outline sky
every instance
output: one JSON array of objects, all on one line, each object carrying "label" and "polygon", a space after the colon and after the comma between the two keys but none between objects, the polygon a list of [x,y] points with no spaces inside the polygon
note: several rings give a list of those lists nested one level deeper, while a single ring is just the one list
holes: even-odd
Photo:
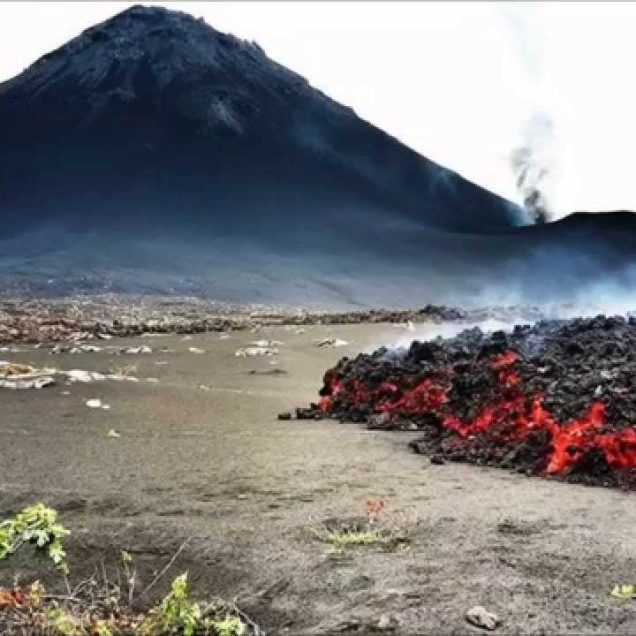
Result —
[{"label": "sky", "polygon": [[[259,43],[269,56],[307,78],[316,87],[425,156],[514,201],[523,200],[512,165],[522,147],[532,162],[527,176],[538,180],[554,219],[579,210],[636,209],[636,181],[631,170],[636,144],[636,84],[632,68],[636,58],[636,3],[559,3],[269,2],[148,2],[191,13],[218,29]],[[0,81],[12,77],[38,58],[92,25],[132,5],[128,2],[1,2],[0,7]]]}]

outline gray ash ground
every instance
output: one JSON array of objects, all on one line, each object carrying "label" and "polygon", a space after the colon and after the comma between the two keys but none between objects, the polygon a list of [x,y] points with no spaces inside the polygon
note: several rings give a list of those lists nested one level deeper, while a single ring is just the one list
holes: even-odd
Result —
[{"label": "gray ash ground", "polygon": [[325,374],[319,403],[296,411],[299,418],[333,417],[345,421],[366,422],[370,428],[421,430],[424,436],[410,444],[418,452],[428,454],[437,462],[445,458],[507,468],[530,474],[548,475],[596,485],[636,488],[636,351],[636,318],[598,316],[594,318],[540,322],[515,327],[511,333],[500,331],[485,333],[478,328],[469,329],[452,339],[413,343],[408,349],[396,350],[381,349],[349,359],[344,358]]},{"label": "gray ash ground", "polygon": [[[632,494],[613,489],[588,488],[455,462],[439,467],[404,449],[407,441],[422,435],[422,431],[396,433],[322,421],[277,421],[273,415],[291,404],[308,403],[315,394],[321,371],[337,364],[339,358],[415,335],[402,326],[386,324],[348,324],[344,325],[263,326],[257,336],[248,328],[221,338],[218,333],[120,339],[115,337],[99,352],[49,354],[51,349],[19,343],[1,355],[10,362],[103,372],[133,362],[139,378],[156,377],[160,382],[100,382],[53,386],[37,391],[0,391],[0,519],[40,500],[58,510],[63,524],[71,531],[67,546],[73,582],[119,565],[122,548],[133,555],[141,589],[164,568],[185,540],[190,542],[148,598],[149,604],[161,598],[173,576],[188,570],[194,596],[232,598],[270,634],[296,636],[376,633],[397,621],[395,635],[464,634],[473,629],[464,619],[467,609],[479,604],[502,618],[499,634],[634,634],[636,604],[609,596],[614,584],[632,582],[636,566],[636,513]],[[408,549],[389,552],[369,546],[336,554],[311,531],[322,522],[360,517],[369,498],[387,499],[387,515],[403,511],[415,520]],[[0,568],[0,585],[11,586],[17,569],[23,582],[39,578],[52,593],[67,594],[65,583],[42,562]],[[234,353],[256,338],[282,341],[275,366],[269,357],[241,358]],[[416,327],[421,339],[448,332],[447,326],[430,323]],[[120,349],[151,344],[152,353],[132,357],[120,355]],[[342,348],[317,347],[314,341],[336,337],[350,343]],[[91,397],[112,405],[110,411],[85,407]],[[286,370],[284,374],[263,373],[274,367]],[[204,354],[191,354],[190,347],[206,350]],[[122,437],[108,437],[111,427]]]}]

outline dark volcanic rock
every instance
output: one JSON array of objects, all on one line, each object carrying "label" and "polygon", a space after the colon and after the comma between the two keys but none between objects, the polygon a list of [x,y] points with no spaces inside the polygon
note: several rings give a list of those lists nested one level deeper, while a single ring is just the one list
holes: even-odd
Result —
[{"label": "dark volcanic rock", "polygon": [[[351,359],[345,358],[325,373],[320,402],[313,407],[318,416],[368,423],[370,428],[419,429],[424,435],[410,444],[415,451],[431,455],[436,463],[441,458],[503,467],[530,474],[548,474],[584,483],[636,487],[636,318],[598,316],[594,318],[563,321],[541,321],[535,324],[517,326],[511,333],[497,332],[485,334],[478,328],[467,330],[452,339],[413,343],[407,350],[391,351],[383,349]],[[303,418],[311,418],[312,408],[303,410]]]}]

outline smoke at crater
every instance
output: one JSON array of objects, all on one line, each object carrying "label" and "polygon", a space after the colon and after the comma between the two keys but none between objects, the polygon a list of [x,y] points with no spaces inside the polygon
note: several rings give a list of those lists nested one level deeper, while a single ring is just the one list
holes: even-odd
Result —
[{"label": "smoke at crater", "polygon": [[550,156],[550,150],[554,133],[553,123],[549,116],[544,113],[537,113],[528,122],[524,130],[522,144],[512,152],[511,164],[516,180],[516,185],[522,197],[524,206],[535,224],[542,224],[549,220],[551,210],[546,191],[547,182],[553,169],[553,162]]}]

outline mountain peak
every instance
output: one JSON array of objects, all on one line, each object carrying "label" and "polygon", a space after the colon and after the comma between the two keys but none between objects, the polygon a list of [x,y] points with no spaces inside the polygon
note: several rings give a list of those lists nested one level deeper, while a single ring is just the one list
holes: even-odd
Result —
[{"label": "mountain peak", "polygon": [[170,10],[163,7],[135,5],[84,31],[78,36],[59,48],[41,57],[31,68],[41,69],[42,65],[61,58],[67,63],[69,57],[75,57],[90,52],[92,58],[98,55],[115,58],[120,61],[137,59],[143,56],[156,59],[162,56],[176,58],[180,55],[186,55],[192,63],[196,61],[201,65],[210,64],[214,59],[216,53],[225,48],[232,49],[250,49],[261,53],[260,47],[243,41],[233,36],[218,32],[201,18],[197,19],[186,13]]},{"label": "mountain peak", "polygon": [[[472,231],[511,227],[523,217],[520,210],[419,155],[356,116],[354,112],[311,87],[301,76],[268,58],[257,45],[220,32],[193,16],[163,8],[136,5],[85,31],[0,87],[0,163],[11,166],[1,175],[3,201],[24,212],[25,223],[16,220],[11,226],[54,219],[71,228],[86,227],[86,210],[100,210],[91,217],[91,228],[105,228],[116,215],[136,228],[179,225],[185,233],[233,234],[246,227],[257,234],[264,228],[277,241],[277,225],[309,237],[308,223],[319,225],[313,234],[321,237],[326,227],[340,237],[340,226],[353,223],[365,230],[384,218],[401,231],[412,224]],[[366,211],[374,221],[362,220]]]},{"label": "mountain peak", "polygon": [[88,29],[61,47],[41,57],[19,76],[0,85],[0,96],[7,96],[6,103],[20,110],[37,96],[54,104],[47,118],[58,127],[65,120],[75,127],[89,126],[115,108],[118,118],[124,105],[135,105],[151,114],[174,109],[197,121],[200,128],[208,128],[209,115],[222,125],[238,131],[243,129],[245,118],[255,114],[249,95],[259,90],[290,94],[307,83],[303,79],[267,58],[259,46],[218,31],[204,22],[187,14],[160,7],[135,5]]},{"label": "mountain peak", "polygon": [[106,40],[115,37],[133,38],[148,37],[154,38],[161,37],[171,37],[202,38],[210,41],[216,38],[232,40],[236,42],[241,42],[232,36],[226,36],[205,23],[203,18],[196,18],[189,14],[157,6],[134,5],[108,19],[84,31],[79,38],[86,36],[92,41]]},{"label": "mountain peak", "polygon": [[129,7],[117,14],[116,14],[106,21],[112,23],[129,18],[150,21],[154,21],[167,18],[171,19],[178,18],[194,22],[195,18],[189,14],[183,12],[171,10],[161,6],[136,4]]}]

